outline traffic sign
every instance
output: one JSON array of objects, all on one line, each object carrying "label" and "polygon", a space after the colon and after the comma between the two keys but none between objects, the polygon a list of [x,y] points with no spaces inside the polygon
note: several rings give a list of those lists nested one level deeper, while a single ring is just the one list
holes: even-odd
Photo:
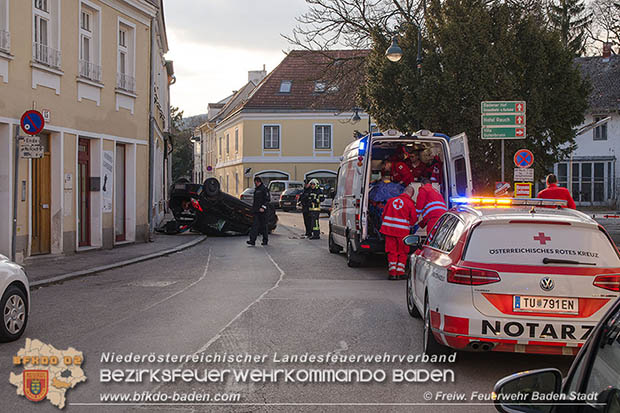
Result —
[{"label": "traffic sign", "polygon": [[530,168],[533,164],[534,160],[534,156],[530,150],[526,149],[520,149],[515,153],[514,158],[514,162],[517,167],[522,168]]},{"label": "traffic sign", "polygon": [[523,101],[482,101],[481,104],[481,113],[526,113],[526,103]]},{"label": "traffic sign", "polygon": [[511,187],[510,183],[506,182],[496,182],[495,185],[495,190],[494,192],[495,196],[508,196],[508,192],[510,191]]},{"label": "traffic sign", "polygon": [[530,183],[515,183],[515,198],[531,198],[531,194],[532,184]]},{"label": "traffic sign", "polygon": [[533,182],[534,180],[534,169],[532,168],[522,168],[516,167],[518,168],[514,168],[514,181],[517,182]]},{"label": "traffic sign", "polygon": [[521,139],[525,138],[526,134],[526,127],[486,127],[486,126],[482,128],[482,139]]},{"label": "traffic sign", "polygon": [[21,118],[20,123],[22,129],[26,134],[31,135],[36,135],[42,131],[44,127],[45,123],[43,116],[41,113],[35,110],[29,110],[24,113]]},{"label": "traffic sign", "polygon": [[521,126],[525,125],[525,114],[491,114],[483,113],[481,116],[481,122],[482,126]]}]

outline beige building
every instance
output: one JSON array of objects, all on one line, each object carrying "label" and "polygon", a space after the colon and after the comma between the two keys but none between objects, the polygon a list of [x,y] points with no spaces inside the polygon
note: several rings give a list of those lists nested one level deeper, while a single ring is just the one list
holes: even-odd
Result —
[{"label": "beige building", "polygon": [[[364,133],[367,129],[367,114],[360,113],[361,120],[357,123],[352,122],[355,101],[342,102],[342,79],[332,80],[324,52],[291,51],[280,64],[255,87],[251,81],[229,100],[211,121],[200,128],[206,138],[205,155],[214,168],[211,174],[219,180],[224,191],[238,197],[245,188],[253,186],[253,177],[260,176],[265,183],[277,179],[302,181],[306,179],[317,178],[324,183],[334,184],[340,158],[346,146],[353,141],[356,129]],[[359,50],[326,52],[330,62],[361,55]],[[349,109],[342,112],[343,105]]]},{"label": "beige building", "polygon": [[[154,223],[164,204],[166,135],[169,120],[168,87],[173,78],[172,65],[163,60],[167,45],[161,0],[0,0],[0,253],[21,260],[31,255],[69,253],[94,248],[110,248],[118,244],[148,239],[149,223]],[[45,126],[39,136],[44,155],[37,159],[20,159],[16,137],[25,135],[19,126],[22,113],[34,108],[46,116]]]}]

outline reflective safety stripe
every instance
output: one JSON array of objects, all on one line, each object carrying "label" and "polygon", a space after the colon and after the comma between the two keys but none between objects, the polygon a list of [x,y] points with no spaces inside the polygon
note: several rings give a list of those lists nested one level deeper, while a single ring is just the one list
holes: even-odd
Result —
[{"label": "reflective safety stripe", "polygon": [[425,205],[423,209],[421,210],[428,212],[429,208],[433,207],[434,206],[441,206],[447,209],[443,201],[434,201]]},{"label": "reflective safety stripe", "polygon": [[449,211],[448,210],[444,205],[439,205],[441,206],[436,206],[426,210],[422,215],[422,218],[426,217],[429,213],[435,210],[441,210],[445,212]]},{"label": "reflective safety stripe", "polygon": [[384,219],[384,221],[387,220],[404,223],[409,224],[409,220],[407,219],[393,217],[389,216],[385,216]]},{"label": "reflective safety stripe", "polygon": [[408,230],[410,230],[409,226],[402,225],[398,224],[388,223],[390,222],[383,222],[383,226],[398,228]]}]

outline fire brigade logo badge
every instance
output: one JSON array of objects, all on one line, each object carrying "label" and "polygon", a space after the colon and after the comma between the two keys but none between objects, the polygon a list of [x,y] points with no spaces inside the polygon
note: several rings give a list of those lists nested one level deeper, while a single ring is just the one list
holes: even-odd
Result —
[{"label": "fire brigade logo badge", "polygon": [[400,198],[393,201],[393,207],[397,210],[399,210],[403,208],[404,204],[402,200]]},{"label": "fire brigade logo badge", "polygon": [[49,372],[46,370],[23,370],[23,386],[24,396],[29,400],[36,402],[44,400],[48,392],[49,376]]}]

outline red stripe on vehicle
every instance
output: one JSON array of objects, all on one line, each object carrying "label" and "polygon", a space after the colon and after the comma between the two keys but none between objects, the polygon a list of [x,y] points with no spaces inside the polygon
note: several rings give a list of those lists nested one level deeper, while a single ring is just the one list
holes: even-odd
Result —
[{"label": "red stripe on vehicle", "polygon": [[441,321],[441,317],[439,312],[431,311],[430,310],[431,327],[435,329],[439,329],[440,327]]},{"label": "red stripe on vehicle", "polygon": [[459,265],[482,269],[489,269],[501,272],[514,273],[540,274],[551,275],[567,275],[592,276],[602,274],[620,274],[620,268],[602,268],[566,267],[546,266],[526,265],[504,264],[482,263],[464,261]]},{"label": "red stripe on vehicle", "polygon": [[445,315],[444,318],[444,331],[448,333],[461,334],[469,334],[469,319],[465,318]]},{"label": "red stripe on vehicle", "polygon": [[579,314],[561,314],[542,312],[515,312],[513,309],[513,295],[509,294],[504,294],[482,293],[483,296],[498,310],[504,314],[522,316],[564,318],[589,318],[606,304],[608,303],[610,299],[604,298],[578,298],[578,302]]},{"label": "red stripe on vehicle", "polygon": [[455,337],[451,336],[446,336],[445,338],[447,343],[451,348],[458,349],[463,349],[467,347],[471,339],[463,337],[459,336]]}]

